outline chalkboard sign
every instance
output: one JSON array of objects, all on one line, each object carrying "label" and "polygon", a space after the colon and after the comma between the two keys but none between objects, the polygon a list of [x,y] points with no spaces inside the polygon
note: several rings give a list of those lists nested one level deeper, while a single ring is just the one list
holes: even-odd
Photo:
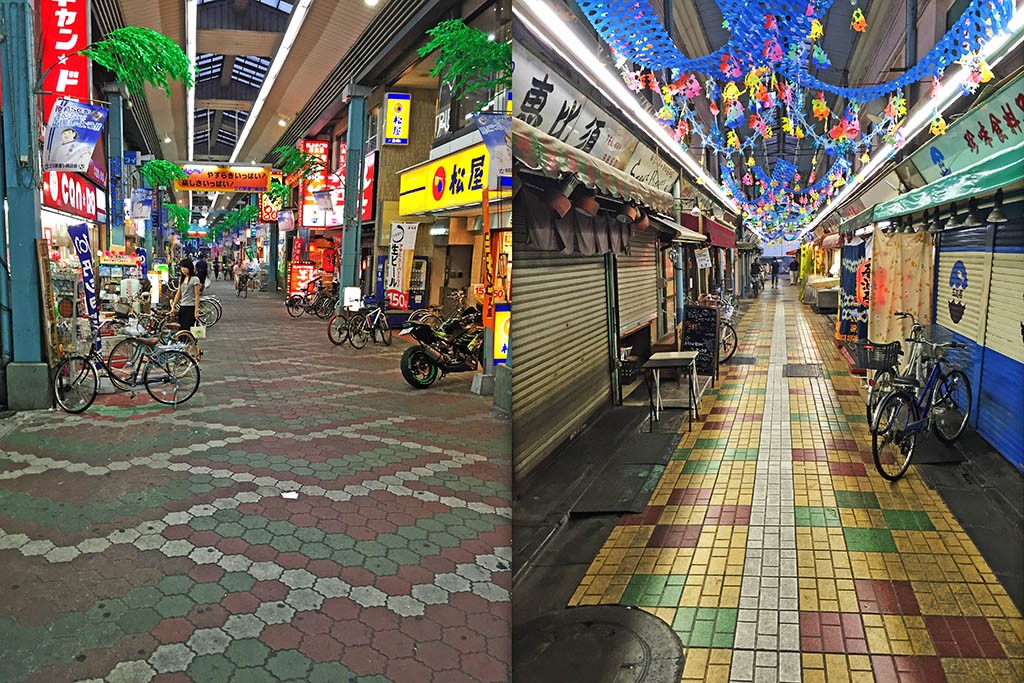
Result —
[{"label": "chalkboard sign", "polygon": [[719,310],[715,307],[693,306],[686,306],[683,332],[682,351],[697,351],[696,367],[699,374],[710,376],[717,376],[719,344]]}]

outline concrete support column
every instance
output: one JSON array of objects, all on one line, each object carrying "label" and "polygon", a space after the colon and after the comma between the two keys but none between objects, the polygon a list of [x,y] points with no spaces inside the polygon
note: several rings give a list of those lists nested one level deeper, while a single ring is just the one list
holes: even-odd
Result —
[{"label": "concrete support column", "polygon": [[269,267],[268,290],[276,293],[278,285],[278,276],[279,256],[278,252],[279,230],[278,226],[276,222],[269,223],[269,233],[268,240],[269,244],[265,245],[269,250]]},{"label": "concrete support column", "polygon": [[42,238],[40,210],[40,159],[37,147],[39,122],[34,88],[37,78],[35,58],[34,3],[29,0],[0,0],[0,60],[2,71],[4,115],[3,119],[5,186],[9,223],[9,242],[4,258],[8,256],[11,278],[11,323],[4,327],[9,334],[13,361],[5,372],[8,404],[11,409],[38,409],[50,406],[48,367],[43,361],[43,336],[40,300],[40,287],[35,240]]},{"label": "concrete support column", "polygon": [[366,136],[367,112],[367,100],[371,93],[370,88],[352,83],[347,90],[348,106],[347,150],[344,219],[344,225],[339,286],[359,286],[359,267],[361,243],[361,220],[362,206],[361,195]]}]

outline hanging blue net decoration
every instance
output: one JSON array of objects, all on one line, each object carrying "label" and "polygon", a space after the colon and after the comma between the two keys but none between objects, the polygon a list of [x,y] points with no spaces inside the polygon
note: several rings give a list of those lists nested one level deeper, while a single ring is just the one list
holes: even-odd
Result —
[{"label": "hanging blue net decoration", "polygon": [[[993,36],[1005,30],[1014,12],[1013,0],[973,0],[954,26],[919,63],[897,78],[868,88],[846,88],[824,82],[813,72],[830,67],[829,57],[816,41],[823,36],[823,21],[834,0],[717,0],[729,32],[729,42],[708,55],[691,59],[683,56],[664,29],[662,22],[647,0],[577,0],[584,15],[611,48],[627,85],[635,91],[649,90],[662,96],[656,116],[681,146],[710,149],[721,157],[723,187],[739,203],[745,224],[761,232],[767,240],[792,239],[847,180],[857,159],[864,161],[879,142],[902,146],[900,127],[907,111],[902,89],[907,84],[941,78],[945,69],[959,60],[972,74],[962,89],[971,93],[992,74],[975,53]],[[768,153],[768,145],[781,135],[797,151],[810,151],[815,158],[832,159],[828,172],[816,179],[813,171],[803,180],[793,162]],[[860,122],[861,105],[888,96],[884,110],[862,130]],[[703,96],[714,119],[704,124],[693,103]],[[830,111],[825,93],[842,97],[848,103],[843,111]],[[862,13],[856,12],[851,28],[863,32],[868,25]],[[769,174],[754,158],[777,157]]]}]

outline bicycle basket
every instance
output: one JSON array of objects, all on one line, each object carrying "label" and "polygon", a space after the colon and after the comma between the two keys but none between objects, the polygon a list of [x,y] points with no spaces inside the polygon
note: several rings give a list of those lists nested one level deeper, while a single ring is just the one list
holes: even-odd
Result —
[{"label": "bicycle basket", "polygon": [[901,345],[899,341],[886,344],[879,344],[869,341],[863,341],[854,343],[855,359],[857,367],[868,369],[884,369],[898,365],[898,357],[901,351]]}]

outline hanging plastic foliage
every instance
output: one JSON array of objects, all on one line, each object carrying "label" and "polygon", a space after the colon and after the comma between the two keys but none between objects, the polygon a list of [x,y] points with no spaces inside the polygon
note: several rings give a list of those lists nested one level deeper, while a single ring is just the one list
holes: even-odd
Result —
[{"label": "hanging plastic foliage", "polygon": [[285,146],[279,146],[273,150],[273,154],[278,155],[278,165],[287,179],[293,183],[300,179],[308,180],[323,170],[324,165],[321,159],[317,156],[293,147]]},{"label": "hanging plastic foliage", "polygon": [[481,90],[491,91],[511,89],[512,57],[510,43],[492,40],[485,32],[467,26],[460,19],[445,20],[426,32],[432,39],[419,49],[419,56],[424,57],[436,50],[438,54],[436,64],[429,75],[441,78],[452,85],[453,97],[462,98],[465,94]]},{"label": "hanging plastic foliage", "polygon": [[188,231],[191,220],[191,212],[189,208],[172,203],[164,203],[163,206],[167,211],[169,220],[176,231],[183,237],[187,236]]},{"label": "hanging plastic foliage", "polygon": [[104,39],[78,51],[96,63],[114,73],[117,81],[125,85],[132,95],[143,95],[147,83],[164,91],[169,99],[171,95],[170,82],[177,81],[190,88],[194,83],[194,69],[186,54],[173,40],[151,29],[134,26],[128,26],[110,31]]},{"label": "hanging plastic foliage", "polygon": [[167,187],[171,187],[175,180],[184,180],[188,177],[183,170],[177,164],[163,160],[155,159],[146,162],[139,169],[140,174],[144,177],[150,186],[154,188],[162,186]]},{"label": "hanging plastic foliage", "polygon": [[278,182],[272,181],[266,194],[267,197],[270,201],[278,206],[284,206],[290,201],[292,194],[292,189],[288,186]]}]

